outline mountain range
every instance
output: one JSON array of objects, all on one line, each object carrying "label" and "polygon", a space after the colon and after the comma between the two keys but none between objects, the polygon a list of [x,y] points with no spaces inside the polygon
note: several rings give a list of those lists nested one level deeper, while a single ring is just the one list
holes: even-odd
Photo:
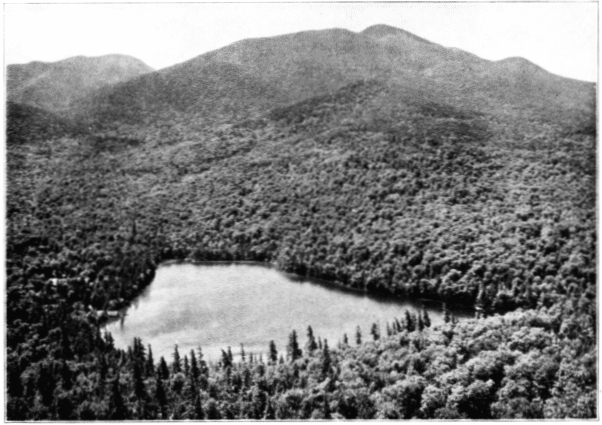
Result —
[{"label": "mountain range", "polygon": [[400,29],[385,25],[374,25],[358,33],[343,29],[308,31],[274,37],[243,40],[156,72],[132,57],[113,55],[96,58],[77,57],[50,64],[37,62],[9,66],[8,99],[72,117],[99,122],[119,121],[133,123],[173,118],[174,114],[205,122],[214,120],[230,122],[261,115],[272,109],[336,91],[353,82],[375,80],[386,83],[389,103],[414,102],[427,98],[431,102],[453,105],[460,109],[519,119],[526,115],[552,121],[583,114],[590,108],[595,90],[594,84],[557,76],[522,58],[488,61],[456,48],[447,48]]}]

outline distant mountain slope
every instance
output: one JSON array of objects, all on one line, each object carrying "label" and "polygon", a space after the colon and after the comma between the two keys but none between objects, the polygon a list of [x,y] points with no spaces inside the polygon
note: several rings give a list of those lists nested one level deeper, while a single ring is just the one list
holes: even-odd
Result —
[{"label": "distant mountain slope", "polygon": [[7,106],[6,139],[8,144],[17,144],[52,138],[81,133],[82,129],[67,120],[58,117],[54,114],[43,109],[27,105],[19,104],[9,101]]},{"label": "distant mountain slope", "polygon": [[556,76],[523,59],[491,62],[455,48],[446,48],[400,29],[384,25],[376,25],[358,33],[342,29],[310,31],[273,37],[243,40],[217,50],[201,55],[186,62],[103,89],[77,106],[76,113],[83,113],[101,120],[119,119],[128,121],[153,120],[160,116],[172,119],[175,113],[204,120],[218,118],[225,120],[244,118],[266,112],[275,106],[282,106],[327,93],[359,80],[378,79],[412,91],[418,90],[441,102],[495,115],[509,116],[513,119],[545,119],[553,121],[583,112],[590,97],[595,90],[593,84]]},{"label": "distant mountain slope", "polygon": [[121,55],[107,55],[98,57],[89,57],[79,56],[52,63],[36,62],[20,65],[9,65],[7,72],[7,94],[8,100],[57,112],[69,108],[74,99],[87,95],[105,85],[118,83],[149,72],[154,70],[141,61],[133,57]]}]

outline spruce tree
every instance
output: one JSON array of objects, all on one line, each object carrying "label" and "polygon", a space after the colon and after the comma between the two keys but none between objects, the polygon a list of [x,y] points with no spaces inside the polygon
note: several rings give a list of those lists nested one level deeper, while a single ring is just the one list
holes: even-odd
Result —
[{"label": "spruce tree", "polygon": [[287,348],[287,352],[288,356],[292,362],[301,357],[302,353],[299,347],[297,339],[297,335],[295,330],[293,330],[289,336],[289,340]]},{"label": "spruce tree", "polygon": [[178,346],[176,343],[173,355],[174,361],[173,359],[172,367],[172,371],[175,373],[173,374],[181,372],[181,359],[178,350]]},{"label": "spruce tree", "polygon": [[123,420],[128,419],[128,412],[124,402],[119,384],[119,375],[113,380],[112,387],[109,402],[109,420]]},{"label": "spruce tree", "polygon": [[322,373],[325,377],[330,371],[330,369],[332,361],[331,358],[327,340],[325,338],[324,343],[322,365]]},{"label": "spruce tree", "polygon": [[145,369],[147,373],[147,376],[151,376],[153,375],[155,370],[154,361],[151,345],[149,344],[148,343],[148,348],[147,365]]},{"label": "spruce tree", "polygon": [[227,369],[231,367],[232,365],[232,361],[229,353],[228,353],[222,349],[222,361],[221,359],[222,367],[223,369]]},{"label": "spruce tree", "polygon": [[269,362],[274,364],[277,362],[278,358],[278,353],[276,349],[276,346],[273,340],[270,341],[269,352]]},{"label": "spruce tree", "polygon": [[412,316],[408,310],[406,310],[405,313],[406,330],[410,333],[414,331],[415,329],[415,323]]},{"label": "spruce tree", "polygon": [[306,345],[307,352],[311,354],[312,353],[318,348],[313,332],[312,326],[308,326],[307,334],[308,340],[307,344]]},{"label": "spruce tree", "polygon": [[196,396],[194,400],[194,417],[193,419],[197,420],[201,420],[205,419],[205,414],[202,406],[200,394],[197,392]]},{"label": "spruce tree", "polygon": [[170,373],[166,362],[163,356],[162,358],[161,356],[160,361],[157,370],[158,377],[161,379],[165,380],[169,379]]},{"label": "spruce tree", "polygon": [[190,356],[191,358],[190,363],[191,375],[195,382],[197,382],[199,378],[200,374],[200,371],[194,350],[191,349]]},{"label": "spruce tree", "polygon": [[373,323],[372,327],[371,328],[371,333],[373,336],[374,341],[376,341],[380,338],[379,331],[377,323]]},{"label": "spruce tree", "polygon": [[356,343],[358,346],[361,345],[362,341],[362,337],[361,330],[360,326],[357,326],[356,331]]},{"label": "spruce tree", "polygon": [[188,359],[187,355],[185,355],[184,360],[184,372],[185,376],[188,376],[190,373],[190,368]]},{"label": "spruce tree", "polygon": [[165,391],[161,377],[157,377],[155,393],[155,398],[159,405],[162,417],[162,419],[166,420],[166,411],[167,399]]}]

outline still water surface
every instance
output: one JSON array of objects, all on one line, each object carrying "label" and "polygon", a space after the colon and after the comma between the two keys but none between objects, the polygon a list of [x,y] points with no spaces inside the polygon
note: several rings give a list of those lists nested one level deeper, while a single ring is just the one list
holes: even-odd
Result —
[{"label": "still water surface", "polygon": [[[308,279],[284,273],[264,265],[240,263],[207,263],[202,264],[170,264],[159,267],[154,280],[126,311],[126,316],[121,320],[107,324],[106,328],[113,336],[116,346],[124,349],[131,345],[134,337],[140,337],[145,346],[150,343],[156,360],[162,355],[169,362],[172,358],[174,344],[178,344],[181,356],[201,346],[207,360],[218,360],[222,350],[230,346],[235,357],[240,351],[240,343],[244,344],[245,352],[264,353],[264,360],[271,339],[275,341],[278,352],[285,355],[288,336],[293,329],[297,331],[300,347],[305,345],[308,324],[312,326],[315,336],[327,340],[331,348],[347,334],[351,344],[355,344],[355,329],[360,326],[364,340],[372,338],[369,333],[372,323],[379,322],[384,335],[386,331],[386,323],[403,316],[406,310],[417,311],[425,307],[434,325],[443,322],[442,303],[417,300],[392,299],[385,297],[377,297],[341,289]],[[464,314],[453,311],[460,316]]]}]

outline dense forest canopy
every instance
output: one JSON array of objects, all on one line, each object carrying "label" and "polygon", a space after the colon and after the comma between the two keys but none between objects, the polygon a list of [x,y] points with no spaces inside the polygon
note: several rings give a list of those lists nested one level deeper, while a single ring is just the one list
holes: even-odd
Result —
[{"label": "dense forest canopy", "polygon": [[[379,26],[358,34],[343,30],[302,33],[268,39],[245,40],[177,66],[104,87],[74,102],[75,108],[65,113],[9,104],[7,152],[7,418],[13,420],[175,419],[470,418],[591,418],[597,416],[595,113],[593,85],[556,77],[523,60],[490,62]],[[244,356],[244,347],[225,348],[220,361],[206,362],[200,349],[159,359],[138,338],[127,351],[115,348],[111,337],[99,331],[105,312],[126,307],[153,278],[157,265],[166,260],[252,260],[272,263],[283,270],[316,277],[372,293],[430,298],[477,308],[479,318],[432,327],[424,315],[395,318],[385,334],[362,329],[338,346],[318,339],[305,322],[292,329],[287,348],[267,343],[263,356]]]}]

